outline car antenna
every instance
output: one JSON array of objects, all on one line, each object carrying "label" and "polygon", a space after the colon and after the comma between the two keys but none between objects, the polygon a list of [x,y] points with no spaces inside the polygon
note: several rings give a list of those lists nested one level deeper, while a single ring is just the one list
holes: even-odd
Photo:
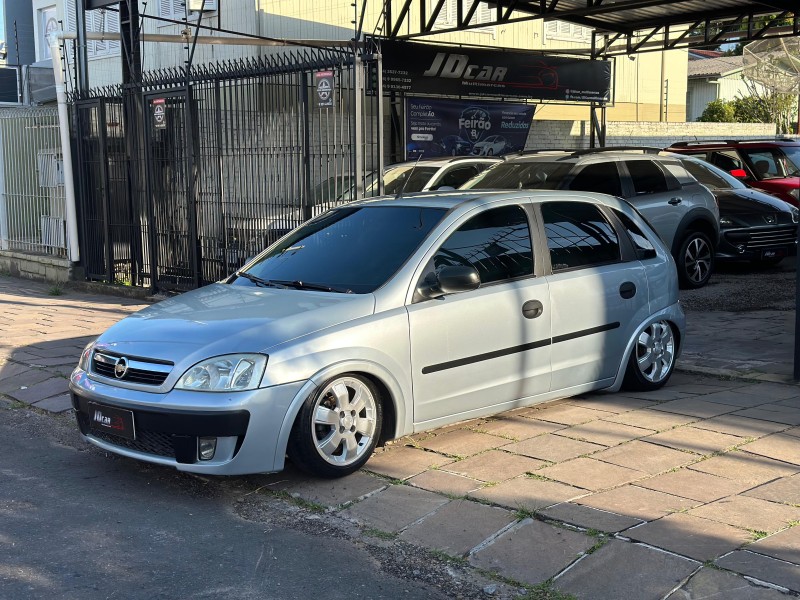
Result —
[{"label": "car antenna", "polygon": [[395,197],[395,200],[399,200],[402,196],[409,181],[411,179],[420,159],[422,158],[423,150],[418,156],[412,168],[403,184],[401,188]]}]

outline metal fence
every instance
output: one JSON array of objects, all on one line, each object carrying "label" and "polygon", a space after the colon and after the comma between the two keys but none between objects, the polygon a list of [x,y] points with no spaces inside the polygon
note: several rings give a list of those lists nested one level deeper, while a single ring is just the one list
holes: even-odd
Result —
[{"label": "metal fence", "polygon": [[53,108],[0,108],[0,249],[66,257],[65,200],[63,176],[63,163],[60,142],[57,110]]},{"label": "metal fence", "polygon": [[[371,125],[377,117],[377,98],[356,89],[353,55],[318,50],[194,68],[188,79],[182,69],[147,73],[142,87],[117,87],[94,90],[87,98],[72,98],[79,186],[82,258],[87,277],[165,290],[191,289],[222,278],[288,230],[346,198],[355,173],[373,170],[381,153],[380,128]],[[314,73],[322,70],[334,71],[333,107],[318,107]],[[358,65],[364,81],[377,68],[376,64]],[[356,127],[362,127],[362,143],[356,146]]]}]

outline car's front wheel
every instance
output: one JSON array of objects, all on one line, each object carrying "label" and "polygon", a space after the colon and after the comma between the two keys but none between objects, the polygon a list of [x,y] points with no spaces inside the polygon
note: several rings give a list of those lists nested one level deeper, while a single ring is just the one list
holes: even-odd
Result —
[{"label": "car's front wheel", "polygon": [[705,233],[698,231],[692,231],[687,234],[682,243],[677,258],[677,265],[680,283],[682,288],[693,289],[704,287],[708,282],[714,269],[714,247],[710,239]]},{"label": "car's front wheel", "polygon": [[289,441],[288,454],[293,463],[301,469],[318,476],[331,478],[345,476],[358,470],[366,463],[373,451],[380,435],[382,423],[382,406],[380,394],[373,382],[359,375],[344,374],[327,381],[305,401],[295,421]]},{"label": "car's front wheel", "polygon": [[664,385],[671,375],[674,368],[677,346],[674,332],[672,326],[669,322],[663,320],[652,323],[641,330],[638,335],[629,359],[623,383],[624,387],[631,390],[650,391],[658,389]]}]

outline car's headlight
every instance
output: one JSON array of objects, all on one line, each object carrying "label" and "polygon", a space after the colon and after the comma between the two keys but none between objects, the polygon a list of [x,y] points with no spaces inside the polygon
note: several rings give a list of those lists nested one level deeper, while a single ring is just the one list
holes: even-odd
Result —
[{"label": "car's headlight", "polygon": [[726,216],[721,216],[720,219],[720,226],[723,227],[730,227],[735,225],[735,223],[730,217]]},{"label": "car's headlight", "polygon": [[788,192],[790,196],[794,197],[796,200],[800,201],[800,189],[793,189]]},{"label": "car's headlight", "polygon": [[231,354],[205,360],[193,366],[184,373],[176,385],[176,389],[216,392],[243,391],[257,388],[263,375],[267,361],[268,356],[257,354]]},{"label": "car's headlight", "polygon": [[797,223],[800,222],[800,210],[796,207],[790,207],[792,218],[793,223]]},{"label": "car's headlight", "polygon": [[87,344],[81,354],[78,364],[78,368],[84,371],[89,371],[91,353],[94,346],[95,340]]}]

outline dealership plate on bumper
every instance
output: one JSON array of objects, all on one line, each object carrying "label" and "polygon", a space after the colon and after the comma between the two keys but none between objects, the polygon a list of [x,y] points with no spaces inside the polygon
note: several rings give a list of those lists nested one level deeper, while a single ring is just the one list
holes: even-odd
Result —
[{"label": "dealership plate on bumper", "polygon": [[132,411],[107,406],[93,403],[88,403],[88,409],[89,421],[91,429],[124,438],[130,440],[135,440],[135,432],[133,415]]}]

